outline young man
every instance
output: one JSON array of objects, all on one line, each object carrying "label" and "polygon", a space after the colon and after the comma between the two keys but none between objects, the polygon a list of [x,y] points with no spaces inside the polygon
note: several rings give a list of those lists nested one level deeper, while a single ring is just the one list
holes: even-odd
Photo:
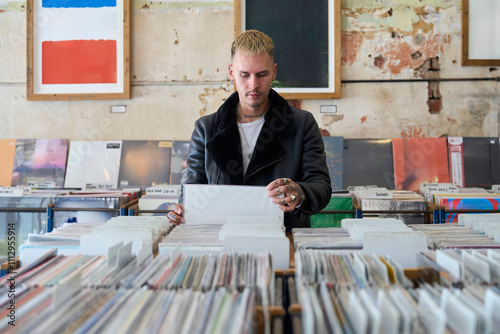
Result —
[{"label": "young man", "polygon": [[[291,107],[278,93],[271,89],[271,85],[277,74],[277,66],[274,62],[274,46],[271,38],[259,31],[250,30],[244,32],[234,40],[231,50],[231,63],[228,69],[229,75],[237,90],[221,106],[216,113],[201,118],[196,122],[190,145],[186,183],[203,184],[259,185],[267,187],[268,195],[285,213],[285,224],[287,232],[296,227],[310,227],[309,215],[317,213],[327,205],[331,196],[330,179],[325,159],[324,144],[318,126],[311,113]],[[182,205],[178,205],[168,216],[171,222],[175,224],[183,223],[182,212]]]}]

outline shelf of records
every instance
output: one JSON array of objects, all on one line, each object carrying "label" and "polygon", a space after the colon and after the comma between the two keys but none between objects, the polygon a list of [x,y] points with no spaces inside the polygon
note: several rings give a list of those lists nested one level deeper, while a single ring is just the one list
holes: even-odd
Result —
[{"label": "shelf of records", "polygon": [[473,187],[490,188],[495,184],[500,184],[500,146],[498,137],[450,137],[428,138],[361,138],[323,137],[325,145],[326,158],[334,190],[346,189],[350,186],[375,185],[393,190],[411,190],[418,193],[420,183],[449,183],[459,187]]},{"label": "shelf of records", "polygon": [[[123,190],[89,191],[41,190],[31,190],[27,188],[9,188],[9,190],[4,190],[4,194],[0,195],[0,259],[5,261],[8,235],[15,238],[16,247],[26,241],[29,234],[43,234],[61,226],[65,223],[80,222],[90,222],[103,223],[114,217],[127,214],[129,206],[137,202],[138,198],[141,194],[140,188]],[[14,195],[6,194],[14,191]]]},{"label": "shelf of records", "polygon": [[181,184],[185,175],[185,165],[190,141],[154,140],[77,141],[70,141],[66,139],[0,139],[0,186],[9,187],[33,183],[42,188],[68,188],[85,189],[89,186],[100,189],[115,189],[123,187],[138,187],[144,189],[156,184]]},{"label": "shelf of records", "polygon": [[[0,139],[0,186],[9,187],[34,183],[40,187],[85,189],[88,184],[96,188],[115,189],[125,187],[139,187],[143,190],[154,185],[163,184],[182,184],[185,178],[189,141],[181,140],[142,140],[82,141],[63,139]],[[392,190],[410,190],[418,193],[420,183],[449,183],[459,187],[476,187],[489,188],[495,184],[500,184],[500,146],[498,137],[389,138],[384,139],[324,137],[325,152],[333,189],[340,190],[350,187],[374,184]]]},{"label": "shelf of records", "polygon": [[410,225],[431,223],[435,224],[457,222],[459,213],[500,213],[500,186],[494,184],[490,189],[475,187],[460,187],[454,186],[450,183],[421,183],[419,193],[407,190],[392,190],[374,185],[362,186],[353,186],[342,192],[334,192],[327,207],[318,214],[311,217],[311,227],[338,227],[343,218],[360,218],[364,217],[397,218]]}]

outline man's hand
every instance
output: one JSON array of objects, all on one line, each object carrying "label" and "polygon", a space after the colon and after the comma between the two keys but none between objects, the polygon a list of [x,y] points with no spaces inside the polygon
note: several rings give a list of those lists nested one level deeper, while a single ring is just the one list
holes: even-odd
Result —
[{"label": "man's hand", "polygon": [[183,206],[179,204],[174,204],[173,208],[171,209],[174,211],[169,212],[167,215],[169,222],[177,226],[185,222],[185,221],[183,217]]},{"label": "man's hand", "polygon": [[[304,193],[300,186],[289,178],[279,178],[267,185],[268,196],[273,198],[273,202],[279,205],[280,209],[286,212],[291,212],[295,210],[303,201],[304,197]],[[281,198],[275,198],[281,195],[285,196]]]}]

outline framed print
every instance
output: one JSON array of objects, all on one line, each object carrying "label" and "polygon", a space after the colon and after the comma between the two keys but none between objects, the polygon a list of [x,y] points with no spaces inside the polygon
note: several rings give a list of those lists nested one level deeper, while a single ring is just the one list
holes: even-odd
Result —
[{"label": "framed print", "polygon": [[72,100],[95,99],[130,99],[130,0],[27,0],[27,100]]},{"label": "framed print", "polygon": [[500,2],[497,0],[481,0],[477,1],[467,0],[462,0],[462,66],[500,66]]},{"label": "framed print", "polygon": [[235,0],[235,37],[245,30],[254,29],[262,31],[273,39],[275,50],[275,61],[277,65],[277,78],[272,87],[287,99],[328,99],[341,97],[340,36],[340,0],[317,0],[313,1],[291,0]]}]

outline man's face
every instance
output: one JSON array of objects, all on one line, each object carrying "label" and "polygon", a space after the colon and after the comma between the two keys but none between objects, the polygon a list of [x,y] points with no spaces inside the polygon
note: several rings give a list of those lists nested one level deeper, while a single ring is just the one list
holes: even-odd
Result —
[{"label": "man's face", "polygon": [[267,108],[268,95],[270,90],[272,81],[276,78],[277,65],[273,61],[271,57],[266,53],[255,56],[246,56],[237,51],[233,58],[232,64],[229,65],[229,74],[231,79],[234,80],[239,96],[241,107],[245,109],[248,107],[255,109],[263,106]]}]

